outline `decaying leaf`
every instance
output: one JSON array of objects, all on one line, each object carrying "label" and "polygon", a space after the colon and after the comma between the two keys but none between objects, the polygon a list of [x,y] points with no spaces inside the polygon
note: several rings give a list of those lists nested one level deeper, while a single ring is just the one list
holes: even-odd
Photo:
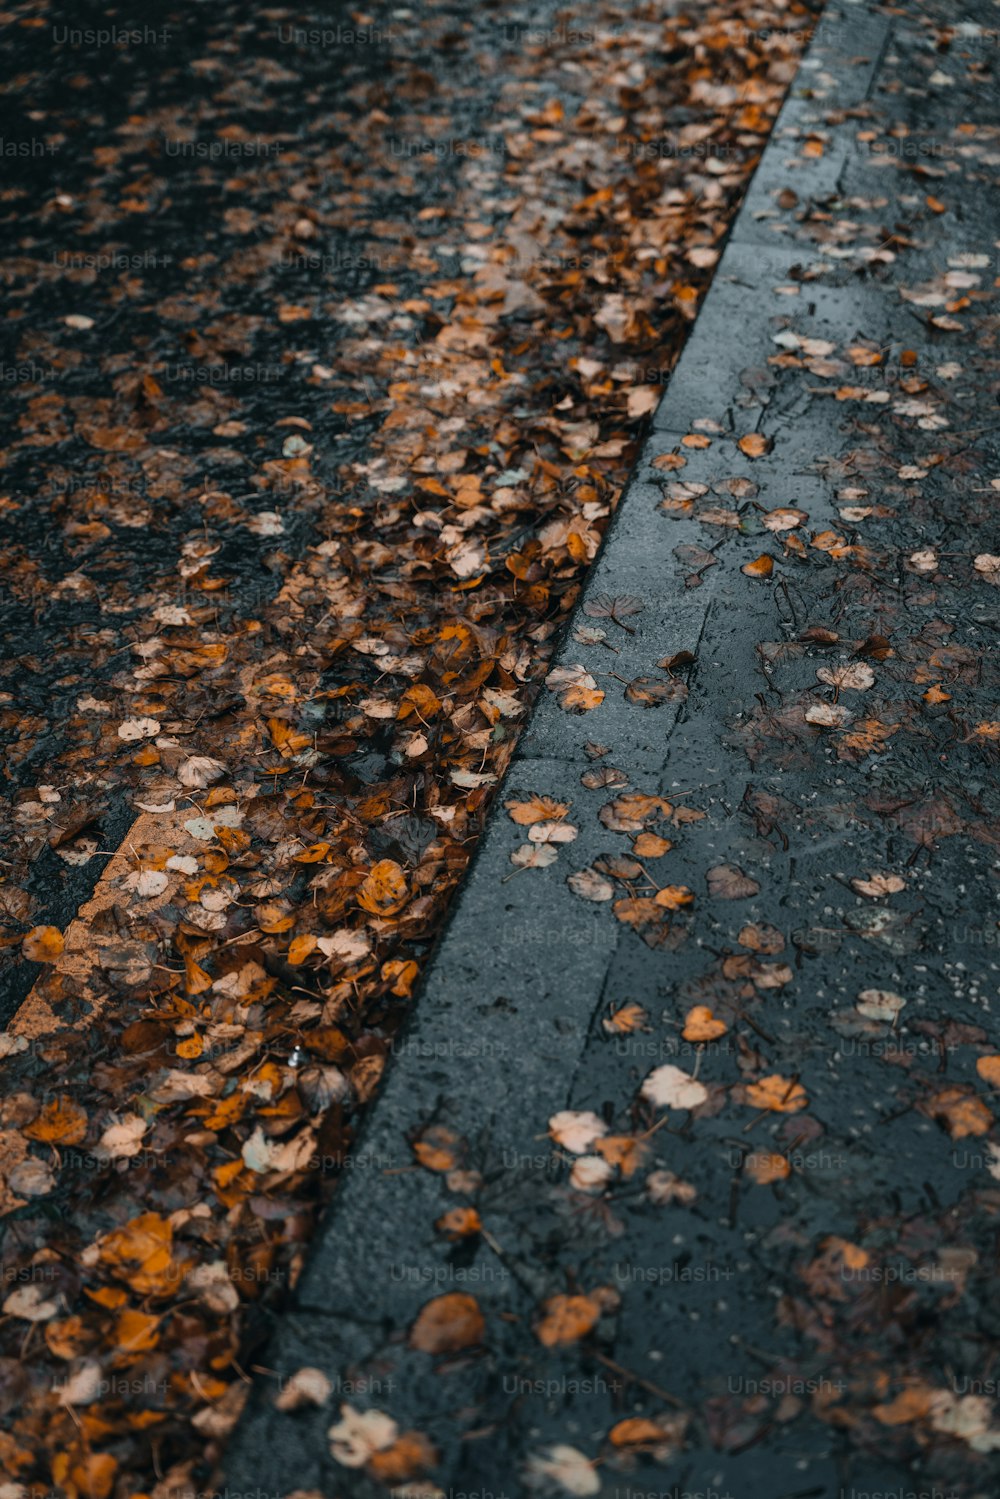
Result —
[{"label": "decaying leaf", "polygon": [[425,1303],[410,1331],[409,1340],[411,1346],[423,1352],[434,1354],[450,1353],[482,1343],[485,1332],[485,1321],[476,1299],[468,1293],[446,1293]]},{"label": "decaying leaf", "polygon": [[713,898],[731,900],[744,899],[759,893],[760,886],[755,880],[748,876],[737,866],[730,864],[720,864],[709,869],[706,877],[709,893]]}]

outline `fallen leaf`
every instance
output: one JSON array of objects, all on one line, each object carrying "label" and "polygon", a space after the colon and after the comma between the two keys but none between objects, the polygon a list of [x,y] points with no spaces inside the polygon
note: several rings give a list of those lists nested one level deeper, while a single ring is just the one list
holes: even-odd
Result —
[{"label": "fallen leaf", "polygon": [[341,1420],[329,1428],[328,1435],[332,1457],[341,1465],[352,1469],[364,1467],[373,1454],[393,1446],[399,1434],[397,1425],[388,1415],[377,1410],[360,1411],[344,1403],[341,1407]]},{"label": "fallen leaf", "polygon": [[567,876],[567,883],[572,892],[583,899],[596,902],[603,902],[612,899],[614,892],[614,885],[590,866]]},{"label": "fallen leaf", "polygon": [[601,1118],[592,1112],[564,1110],[552,1116],[548,1122],[549,1135],[560,1145],[575,1154],[581,1154],[587,1151],[594,1141],[607,1133],[607,1126]]},{"label": "fallen leaf", "polygon": [[753,879],[745,874],[739,867],[731,864],[722,864],[711,868],[707,871],[706,880],[710,896],[715,898],[731,900],[744,899],[757,894],[760,888],[759,884]]},{"label": "fallen leaf", "polygon": [[694,1042],[705,1042],[713,1040],[724,1034],[727,1029],[726,1023],[715,1017],[709,1006],[699,1005],[691,1008],[687,1013],[682,1033],[683,1039]]},{"label": "fallen leaf", "polygon": [[860,1014],[871,1020],[893,1023],[906,1003],[905,999],[892,991],[875,989],[867,989],[859,993],[856,1007]]},{"label": "fallen leaf", "polygon": [[748,1154],[744,1162],[744,1171],[758,1184],[766,1185],[785,1179],[790,1175],[791,1168],[788,1159],[780,1153],[768,1152],[753,1152]]},{"label": "fallen leaf", "polygon": [[22,953],[26,960],[37,962],[54,962],[64,951],[64,938],[59,928],[52,926],[38,926],[31,929],[25,936],[22,943]]},{"label": "fallen leaf", "polygon": [[794,1113],[806,1107],[808,1101],[804,1088],[794,1079],[789,1079],[777,1074],[771,1074],[744,1086],[743,1091],[745,1103],[753,1108],[783,1113]]},{"label": "fallen leaf", "polygon": [[482,1343],[485,1331],[483,1315],[475,1298],[468,1293],[446,1293],[429,1301],[422,1308],[410,1331],[409,1338],[410,1346],[424,1352],[434,1354],[450,1353]]},{"label": "fallen leaf", "polygon": [[525,842],[510,854],[510,862],[519,869],[542,868],[548,867],[558,859],[558,850],[550,843],[536,843]]},{"label": "fallen leaf", "polygon": [[847,665],[831,668],[823,666],[817,669],[816,676],[821,682],[839,689],[866,690],[875,684],[875,674],[869,666],[861,662],[855,662]]},{"label": "fallen leaf", "polygon": [[535,1479],[558,1485],[564,1492],[582,1499],[599,1494],[602,1484],[594,1464],[579,1450],[565,1444],[557,1444],[529,1456],[527,1466],[529,1474]]},{"label": "fallen leaf", "polygon": [[519,825],[524,826],[543,821],[557,821],[565,817],[570,810],[569,804],[559,802],[548,796],[536,795],[521,801],[510,800],[504,803],[512,820]]},{"label": "fallen leaf", "polygon": [[679,1110],[693,1109],[706,1101],[709,1096],[706,1087],[681,1069],[671,1064],[664,1064],[647,1075],[640,1090],[641,1096],[659,1108],[671,1108]]},{"label": "fallen leaf", "polygon": [[545,1347],[562,1347],[577,1341],[592,1329],[601,1316],[601,1303],[589,1295],[571,1295],[557,1294],[543,1302],[541,1315],[535,1325],[536,1336]]}]

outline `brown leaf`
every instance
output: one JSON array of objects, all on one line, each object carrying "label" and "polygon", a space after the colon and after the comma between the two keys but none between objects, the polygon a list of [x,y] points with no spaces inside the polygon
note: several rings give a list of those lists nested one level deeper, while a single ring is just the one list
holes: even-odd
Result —
[{"label": "brown leaf", "polygon": [[592,1329],[601,1315],[601,1306],[595,1298],[587,1295],[567,1295],[559,1294],[549,1298],[543,1303],[541,1315],[535,1326],[536,1336],[545,1347],[562,1347],[577,1341]]},{"label": "brown leaf", "polygon": [[737,866],[730,864],[722,864],[709,869],[706,876],[709,894],[715,898],[729,900],[744,899],[759,893],[760,885]]},{"label": "brown leaf", "polygon": [[476,1298],[466,1293],[448,1293],[430,1300],[423,1306],[409,1333],[410,1346],[427,1353],[436,1354],[449,1353],[480,1344],[483,1340],[486,1325]]}]

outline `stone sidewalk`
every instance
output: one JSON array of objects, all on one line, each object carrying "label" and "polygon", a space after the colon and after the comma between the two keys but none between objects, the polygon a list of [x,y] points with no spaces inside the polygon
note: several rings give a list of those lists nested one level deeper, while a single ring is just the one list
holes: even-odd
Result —
[{"label": "stone sidewalk", "polygon": [[[898,11],[832,0],[786,104],[538,709],[524,737],[398,1054],[232,1443],[224,1483],[230,1494],[316,1492],[329,1499],[405,1494],[719,1495],[737,1499],[834,1499],[877,1491],[988,1499],[1000,1475],[990,1340],[998,1331],[992,1268],[1000,1197],[997,1001],[997,610],[1000,474],[996,296],[1000,130],[990,122],[999,54],[995,7],[974,0],[958,27],[943,4]],[[287,1385],[300,1368],[323,1370],[332,1393],[319,1406]],[[521,870],[511,855],[552,838],[553,862]]]}]

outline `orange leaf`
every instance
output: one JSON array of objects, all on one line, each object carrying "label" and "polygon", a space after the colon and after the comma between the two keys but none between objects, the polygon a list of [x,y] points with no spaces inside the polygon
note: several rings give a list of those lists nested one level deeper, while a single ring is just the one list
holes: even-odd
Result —
[{"label": "orange leaf", "polygon": [[752,458],[758,458],[768,452],[771,445],[769,441],[758,433],[751,433],[739,439],[738,446],[745,455]]},{"label": "orange leaf", "polygon": [[432,690],[423,683],[414,683],[401,696],[397,713],[398,719],[402,720],[414,714],[420,719],[425,720],[441,711],[441,702]]},{"label": "orange leaf", "polygon": [[291,966],[296,966],[302,963],[316,947],[318,941],[313,933],[305,933],[294,938],[289,945],[287,960]]},{"label": "orange leaf", "polygon": [[511,819],[520,826],[527,826],[538,822],[562,820],[570,811],[569,804],[555,801],[551,796],[533,795],[522,801],[508,801],[504,803]]},{"label": "orange leaf", "polygon": [[649,1147],[642,1138],[625,1135],[609,1136],[594,1140],[592,1148],[596,1151],[611,1165],[616,1166],[621,1170],[623,1177],[630,1178],[645,1160],[649,1153]]},{"label": "orange leaf", "polygon": [[978,1058],[976,1065],[977,1072],[982,1079],[994,1087],[1000,1088],[1000,1055],[991,1055]]},{"label": "orange leaf", "polygon": [[48,1143],[75,1144],[83,1140],[87,1133],[88,1119],[86,1112],[64,1095],[49,1102],[35,1120],[25,1127],[24,1133],[31,1138]]},{"label": "orange leaf", "polygon": [[448,1211],[434,1223],[436,1231],[449,1238],[455,1240],[478,1234],[482,1226],[479,1213],[473,1208],[465,1207],[458,1207]]},{"label": "orange leaf", "polygon": [[325,858],[331,847],[330,843],[323,841],[308,847],[294,857],[294,862],[311,863],[320,862]]},{"label": "orange leaf", "polygon": [[628,1034],[638,1030],[647,1029],[648,1014],[641,1005],[634,1001],[625,1004],[606,1018],[603,1023],[604,1029],[609,1032],[620,1034]]},{"label": "orange leaf", "polygon": [[590,1331],[600,1317],[601,1307],[598,1301],[588,1295],[568,1295],[558,1294],[547,1299],[543,1304],[543,1314],[535,1328],[536,1336],[545,1347],[557,1347],[573,1343]]},{"label": "orange leaf", "polygon": [[399,864],[390,859],[377,861],[365,879],[358,893],[358,902],[364,910],[379,916],[391,915],[400,910],[409,898],[409,892],[404,872]]},{"label": "orange leaf", "polygon": [[25,935],[22,945],[23,956],[28,960],[36,962],[53,962],[63,953],[64,941],[61,931],[56,926],[36,926]]},{"label": "orange leaf", "polygon": [[779,1074],[771,1074],[745,1086],[744,1093],[746,1103],[755,1108],[784,1113],[796,1112],[807,1106],[808,1100],[805,1092],[801,1085],[793,1079],[788,1079]]},{"label": "orange leaf", "polygon": [[398,997],[406,998],[410,996],[415,982],[419,974],[419,966],[414,960],[390,960],[383,964],[381,970],[381,978],[386,981],[393,980],[390,992]]},{"label": "orange leaf", "polygon": [[915,1386],[904,1390],[891,1401],[874,1407],[873,1414],[883,1425],[892,1426],[906,1424],[923,1419],[928,1413],[931,1407],[933,1391],[925,1386]]},{"label": "orange leaf", "polygon": [[684,1040],[696,1042],[712,1041],[727,1031],[726,1023],[716,1018],[709,1007],[699,1004],[688,1011],[682,1033]]},{"label": "orange leaf", "polygon": [[184,957],[185,967],[185,992],[190,995],[196,995],[211,987],[213,981],[211,975],[198,965],[194,958],[189,954]]},{"label": "orange leaf", "polygon": [[671,1433],[655,1421],[644,1417],[634,1417],[621,1420],[609,1431],[609,1439],[614,1447],[637,1447],[657,1445],[671,1438]]},{"label": "orange leaf", "polygon": [[[407,1480],[416,1478],[435,1467],[439,1459],[439,1454],[427,1437],[419,1432],[404,1432],[390,1447],[373,1452],[367,1462],[366,1471],[383,1485],[405,1484]],[[417,1485],[415,1491],[430,1492],[423,1485]]]},{"label": "orange leaf", "polygon": [[692,903],[694,898],[692,893],[686,886],[668,886],[659,890],[654,898],[655,904],[670,910],[676,910]]},{"label": "orange leaf", "polygon": [[632,846],[636,856],[640,858],[659,858],[668,851],[672,846],[671,840],[664,838],[652,833],[644,832],[635,839]]},{"label": "orange leaf", "polygon": [[127,1353],[138,1353],[151,1350],[157,1345],[159,1334],[159,1318],[134,1309],[125,1309],[120,1314],[116,1325],[115,1336],[117,1348]]},{"label": "orange leaf", "polygon": [[980,1098],[959,1088],[951,1088],[934,1095],[925,1109],[931,1116],[944,1124],[952,1138],[958,1139],[970,1135],[982,1135],[988,1132],[994,1122],[993,1115]]},{"label": "orange leaf", "polygon": [[422,1136],[413,1143],[412,1149],[420,1164],[428,1170],[446,1172],[454,1168],[458,1159],[458,1137],[444,1126],[434,1125],[425,1130]]},{"label": "orange leaf", "polygon": [[476,1299],[467,1293],[449,1293],[432,1299],[423,1306],[410,1332],[409,1339],[411,1347],[433,1354],[453,1352],[482,1343],[486,1325]]},{"label": "orange leaf", "polygon": [[75,1486],[80,1499],[106,1499],[111,1490],[118,1464],[114,1457],[106,1453],[89,1453],[73,1466],[69,1475],[70,1483]]},{"label": "orange leaf", "polygon": [[755,1152],[748,1155],[744,1163],[744,1170],[756,1183],[764,1185],[785,1179],[790,1175],[791,1167],[786,1157],[780,1153],[768,1152]]},{"label": "orange leaf", "polygon": [[767,578],[772,575],[774,563],[772,557],[767,554],[762,554],[752,562],[744,565],[741,570],[744,575],[755,578]]}]

